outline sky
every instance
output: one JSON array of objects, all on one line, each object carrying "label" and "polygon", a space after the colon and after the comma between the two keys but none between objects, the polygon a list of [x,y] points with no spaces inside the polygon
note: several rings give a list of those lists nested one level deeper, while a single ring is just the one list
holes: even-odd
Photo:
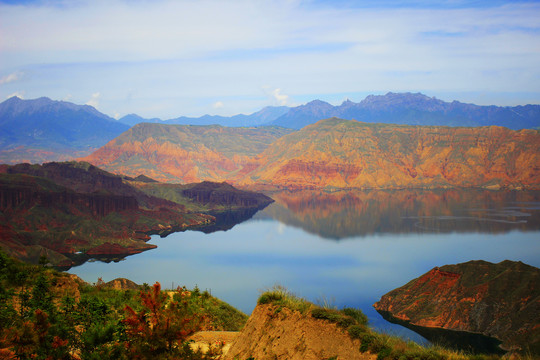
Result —
[{"label": "sky", "polygon": [[336,105],[347,99],[358,102],[368,95],[392,92],[419,92],[447,101],[457,100],[476,104],[509,106],[540,102],[540,1],[472,1],[450,0],[435,1],[261,0],[30,0],[22,1],[0,0],[0,102],[14,95],[28,100],[44,96],[53,99],[91,105],[107,115],[117,118],[132,113],[148,118],[157,117],[164,119],[185,116],[249,114],[267,106],[296,106],[318,98]]}]

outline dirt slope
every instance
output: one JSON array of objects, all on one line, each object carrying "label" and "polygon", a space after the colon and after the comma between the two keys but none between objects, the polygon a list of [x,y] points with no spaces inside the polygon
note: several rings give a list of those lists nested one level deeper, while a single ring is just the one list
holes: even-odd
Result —
[{"label": "dirt slope", "polygon": [[352,340],[346,332],[335,324],[313,318],[287,308],[280,308],[273,305],[267,304],[257,306],[254,310],[245,327],[233,342],[225,357],[226,360],[244,360],[252,357],[258,360],[272,359],[309,360],[317,360],[333,358],[346,360],[365,359],[375,359],[377,356],[359,352],[360,340]]}]

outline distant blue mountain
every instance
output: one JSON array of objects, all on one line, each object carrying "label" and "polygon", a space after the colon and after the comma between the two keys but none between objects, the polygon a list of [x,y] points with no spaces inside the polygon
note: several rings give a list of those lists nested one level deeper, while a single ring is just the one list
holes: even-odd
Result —
[{"label": "distant blue mountain", "polygon": [[216,124],[226,126],[258,126],[275,125],[294,129],[298,129],[326,118],[337,117],[344,119],[353,119],[365,122],[419,125],[450,126],[466,126],[470,127],[494,125],[503,126],[511,129],[540,128],[540,105],[526,105],[510,107],[490,106],[482,106],[455,101],[447,102],[419,93],[394,93],[390,92],[385,95],[370,95],[360,102],[356,103],[349,100],[345,101],[339,106],[335,106],[320,100],[315,100],[303,105],[295,107],[266,107],[259,111],[249,115],[240,114],[230,117],[206,115],[199,117],[180,117],[163,121],[157,118],[145,119],[133,114],[123,117],[119,121],[132,126],[140,122],[160,122],[165,124],[208,125]]},{"label": "distant blue mountain", "polygon": [[46,160],[56,160],[61,153],[65,158],[88,153],[104,145],[109,141],[128,129],[129,127],[101,113],[91,106],[85,105],[77,105],[69,102],[55,101],[44,97],[31,100],[23,100],[17,97],[13,97],[0,104],[0,162],[8,162],[21,161],[38,162]]},{"label": "distant blue mountain", "polygon": [[234,127],[243,127],[260,126],[275,120],[282,115],[289,111],[290,108],[285,106],[276,107],[268,106],[257,112],[247,115],[241,114],[228,117],[213,115],[206,115],[199,117],[189,117],[183,116],[176,118],[167,120],[163,120],[156,118],[146,119],[134,114],[127,115],[119,119],[119,121],[130,126],[132,126],[142,122],[170,124],[191,125],[218,125]]},{"label": "distant blue mountain", "polygon": [[358,104],[348,100],[337,107],[317,99],[304,105],[292,108],[286,113],[269,124],[298,129],[326,118],[335,117],[373,123],[384,123],[418,125],[455,126],[469,126],[473,127],[493,125],[502,126],[513,129],[540,128],[540,105],[529,105],[510,107],[488,106],[482,106],[454,101],[450,103],[418,93],[390,93],[381,96],[370,95]]}]

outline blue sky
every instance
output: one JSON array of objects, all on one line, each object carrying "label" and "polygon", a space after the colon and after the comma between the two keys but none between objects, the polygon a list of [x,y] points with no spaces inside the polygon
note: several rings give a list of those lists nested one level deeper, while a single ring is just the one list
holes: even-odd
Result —
[{"label": "blue sky", "polygon": [[407,91],[420,92],[449,101],[456,100],[481,104],[512,105],[540,102],[540,1],[395,1],[389,0],[365,1],[340,0],[336,1],[263,0],[237,1],[207,0],[93,0],[45,1],[0,1],[0,101],[14,95],[29,99],[43,96],[82,104],[90,104],[108,115],[117,117],[132,113],[147,117],[171,118],[183,115],[198,116],[205,114],[229,115],[254,112],[267,105],[298,105],[317,98],[337,105],[347,98],[357,102],[370,94]]}]

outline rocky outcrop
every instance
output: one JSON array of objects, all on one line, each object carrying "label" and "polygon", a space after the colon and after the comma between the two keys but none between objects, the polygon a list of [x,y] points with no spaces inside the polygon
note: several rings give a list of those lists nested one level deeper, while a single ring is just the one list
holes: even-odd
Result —
[{"label": "rocky outcrop", "polygon": [[403,286],[384,295],[374,306],[376,310],[399,322],[410,326],[414,329],[441,329],[482,334],[502,341],[501,347],[506,350],[530,351],[536,354],[540,353],[540,269],[524,264],[507,260],[497,264],[481,261],[475,261],[454,265],[448,265],[432,269],[427,273]]},{"label": "rocky outcrop", "polygon": [[[263,195],[238,190],[227,184],[204,183],[200,185],[194,184],[180,188],[188,191],[186,196],[174,185],[156,183],[143,176],[143,181],[128,181],[100,169],[88,163],[68,162],[37,165],[21,164],[13,166],[0,165],[0,245],[9,253],[25,261],[37,262],[40,256],[46,255],[53,264],[65,267],[93,258],[119,258],[157,247],[147,244],[151,234],[167,235],[174,232],[196,227],[207,226],[216,222],[215,216],[203,212],[247,209],[251,210],[265,206],[273,200]],[[143,187],[150,187],[156,191],[148,195],[133,184]],[[169,200],[170,190],[175,193],[174,199]]]},{"label": "rocky outcrop", "polygon": [[285,307],[281,308],[275,305],[267,304],[257,306],[254,310],[247,323],[241,332],[235,339],[225,357],[226,360],[254,358],[258,360],[279,359],[302,360],[315,360],[335,358],[339,359],[362,360],[373,360],[378,356],[359,352],[360,340],[351,338],[345,330],[332,323],[309,316]]}]

